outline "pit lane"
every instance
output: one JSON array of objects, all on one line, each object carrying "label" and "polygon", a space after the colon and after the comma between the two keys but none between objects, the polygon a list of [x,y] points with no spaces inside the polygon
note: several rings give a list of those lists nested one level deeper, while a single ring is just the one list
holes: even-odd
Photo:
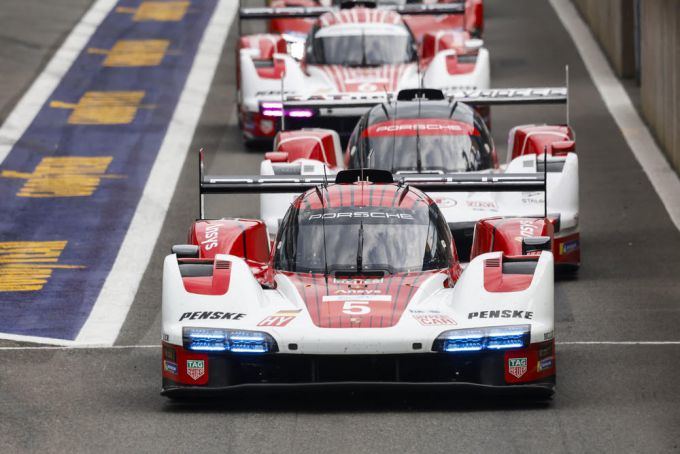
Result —
[{"label": "pit lane", "polygon": [[[563,65],[568,62],[571,72],[571,120],[576,130],[580,163],[583,265],[576,279],[556,283],[556,330],[558,342],[558,384],[556,397],[550,404],[464,400],[463,396],[435,394],[345,393],[270,395],[188,405],[173,405],[159,395],[160,287],[162,259],[171,245],[184,239],[186,228],[197,213],[196,160],[192,154],[185,162],[170,209],[139,291],[116,344],[118,349],[32,349],[0,350],[0,446],[9,451],[41,451],[260,452],[613,452],[680,452],[680,392],[676,384],[680,345],[653,342],[680,341],[677,325],[680,320],[680,236],[602,102],[571,41],[548,3],[490,0],[486,2],[487,24],[485,40],[492,54],[492,80],[495,87],[563,84]],[[233,28],[192,145],[208,149],[208,170],[213,173],[256,173],[260,156],[242,149],[234,112],[233,63],[235,32]],[[527,121],[560,121],[563,114],[559,108],[533,107],[522,112],[509,108],[493,110],[495,143],[503,151],[509,126]],[[214,199],[208,206],[208,213],[245,216],[257,216],[257,196]],[[65,18],[61,31],[44,38],[52,49],[84,9],[83,2],[60,0]],[[41,57],[35,57],[31,73],[2,95],[5,106],[25,87],[25,79],[39,72]],[[598,343],[642,341],[648,344]]]}]

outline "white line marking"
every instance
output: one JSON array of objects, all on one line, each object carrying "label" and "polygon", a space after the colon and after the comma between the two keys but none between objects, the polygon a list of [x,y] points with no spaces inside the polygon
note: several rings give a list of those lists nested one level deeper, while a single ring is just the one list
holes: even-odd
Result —
[{"label": "white line marking", "polygon": [[[103,346],[100,344],[92,344],[94,345],[72,343],[71,346],[16,346],[0,347],[0,351],[9,350],[83,350],[87,349],[92,350],[109,350],[132,349],[160,349],[161,344],[123,345],[111,345]],[[633,346],[637,345],[644,346],[680,346],[680,341],[566,341],[564,342],[556,342],[556,346],[583,345],[605,345],[628,346]]]},{"label": "white line marking", "polygon": [[571,37],[596,87],[634,155],[646,174],[666,209],[677,229],[680,230],[680,180],[657,145],[649,130],[638,114],[627,93],[611,69],[603,53],[593,37],[591,32],[579,15],[572,3],[564,0],[549,0],[552,6]]},{"label": "white line marking", "polygon": [[2,163],[13,147],[22,136],[72,65],[99,26],[117,2],[117,0],[97,0],[74,28],[49,63],[26,92],[0,128],[0,163]]},{"label": "white line marking", "polygon": [[76,339],[77,344],[100,345],[113,345],[125,320],[136,294],[142,277],[148,265],[164,220],[206,99],[230,28],[239,3],[228,0],[219,0],[199,46],[194,62],[179,100],[134,216],[115,261],[89,317]]},{"label": "white line marking", "polygon": [[[21,335],[12,334],[6,333],[0,333],[0,339],[13,341],[20,342],[35,343],[46,344],[56,346],[67,347],[71,347],[75,345],[75,341],[68,340],[44,337]],[[50,348],[55,348],[53,347],[47,347]]]}]

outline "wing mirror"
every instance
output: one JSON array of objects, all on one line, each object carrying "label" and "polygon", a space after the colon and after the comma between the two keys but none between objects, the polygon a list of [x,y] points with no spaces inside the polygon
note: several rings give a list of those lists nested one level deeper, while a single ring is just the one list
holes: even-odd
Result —
[{"label": "wing mirror", "polygon": [[171,253],[176,255],[178,259],[189,258],[199,258],[199,246],[195,245],[183,244],[178,245],[173,245],[171,249]]},{"label": "wing mirror", "polygon": [[561,141],[554,142],[550,145],[551,149],[551,155],[556,156],[563,156],[570,152],[575,152],[575,141],[571,140]]},{"label": "wing mirror", "polygon": [[274,151],[270,152],[265,153],[265,160],[269,160],[273,163],[284,163],[288,162],[288,152]]}]

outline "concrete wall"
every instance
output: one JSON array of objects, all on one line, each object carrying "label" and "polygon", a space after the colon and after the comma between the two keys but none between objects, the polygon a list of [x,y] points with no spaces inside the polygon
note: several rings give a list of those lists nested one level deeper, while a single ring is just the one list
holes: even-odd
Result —
[{"label": "concrete wall", "polygon": [[641,35],[641,95],[643,115],[660,145],[667,155],[673,167],[680,173],[680,0],[642,0],[640,13]]},{"label": "concrete wall", "polygon": [[635,60],[633,31],[634,27],[633,0],[573,0],[577,8],[590,27],[599,43],[603,48],[615,72],[621,77],[633,77],[635,73]]}]

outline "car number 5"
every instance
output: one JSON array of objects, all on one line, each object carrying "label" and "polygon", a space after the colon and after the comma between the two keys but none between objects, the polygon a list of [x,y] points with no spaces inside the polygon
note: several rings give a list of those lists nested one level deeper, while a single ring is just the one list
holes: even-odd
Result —
[{"label": "car number 5", "polygon": [[344,301],[343,308],[342,312],[349,315],[364,315],[370,313],[371,310],[368,301]]}]

